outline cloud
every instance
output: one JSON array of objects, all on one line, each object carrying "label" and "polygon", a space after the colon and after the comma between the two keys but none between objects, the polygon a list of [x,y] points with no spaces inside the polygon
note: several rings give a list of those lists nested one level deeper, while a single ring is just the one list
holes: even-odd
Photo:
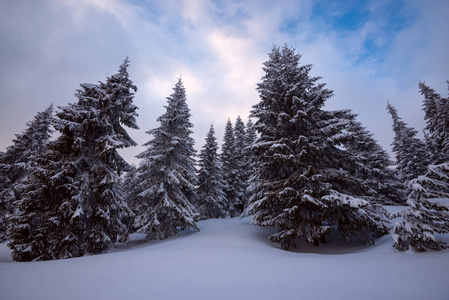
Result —
[{"label": "cloud", "polygon": [[[0,2],[0,150],[8,146],[15,133],[19,133],[33,116],[52,102],[60,106],[77,100],[73,95],[80,83],[103,81],[110,75],[115,73],[125,57],[129,56],[131,61],[130,76],[139,89],[135,96],[135,104],[140,107],[138,122],[142,130],[129,132],[140,145],[151,138],[144,132],[157,126],[156,118],[164,112],[165,98],[170,95],[178,77],[182,76],[187,92],[187,101],[191,110],[196,148],[200,149],[210,125],[214,123],[218,141],[222,139],[225,123],[229,116],[233,122],[239,114],[245,120],[251,108],[258,100],[256,86],[263,74],[261,68],[273,44],[293,46],[302,54],[302,63],[313,64],[312,75],[320,76],[336,94],[328,103],[328,109],[350,108],[360,115],[360,119],[388,150],[392,139],[391,122],[385,110],[387,99],[396,106],[406,122],[420,130],[424,124],[417,84],[423,80],[443,94],[447,91],[446,79],[447,75],[449,41],[446,36],[449,22],[444,12],[449,11],[448,1],[433,1],[429,4],[421,1],[360,1],[352,8],[327,1],[295,0],[277,1],[275,5],[270,1],[218,1],[186,0],[182,1],[54,0]],[[144,149],[140,146],[126,151],[126,158],[131,161]]]},{"label": "cloud", "polygon": [[130,5],[126,5],[126,2],[124,2],[113,0],[51,0],[54,1],[54,6],[60,3],[64,3],[72,12],[72,15],[79,24],[89,21],[89,12],[93,9],[97,11],[106,13],[112,15],[122,26],[129,27],[130,25],[129,21],[135,17],[136,11],[135,7]]},{"label": "cloud", "polygon": [[[224,74],[223,83],[227,88],[231,89],[232,94],[239,95],[239,98],[256,100],[257,95],[255,93],[256,82],[262,77],[261,66],[261,62],[264,58],[259,55],[255,49],[254,45],[251,40],[228,34],[218,31],[214,31],[207,36],[207,41],[212,50],[215,54],[221,65],[221,69]],[[230,98],[230,102],[234,101]]]}]

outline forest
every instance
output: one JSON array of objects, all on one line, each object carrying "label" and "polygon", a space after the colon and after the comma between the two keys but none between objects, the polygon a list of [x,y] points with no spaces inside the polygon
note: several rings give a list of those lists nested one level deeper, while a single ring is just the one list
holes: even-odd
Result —
[{"label": "forest", "polygon": [[[52,104],[34,117],[6,150],[0,153],[0,242],[7,242],[14,261],[38,261],[64,259],[108,252],[117,242],[128,244],[132,233],[144,234],[146,242],[171,238],[186,230],[199,230],[198,222],[203,220],[251,217],[254,225],[270,228],[268,239],[282,249],[291,251],[303,244],[323,245],[335,232],[344,243],[356,240],[371,246],[382,236],[391,235],[396,251],[412,250],[418,252],[447,249],[449,245],[438,237],[449,232],[449,124],[449,101],[423,82],[418,83],[426,124],[423,140],[417,136],[418,132],[403,121],[394,105],[388,103],[387,110],[392,119],[394,161],[350,109],[327,111],[324,103],[334,95],[319,78],[310,76],[311,65],[300,63],[301,57],[294,48],[273,46],[263,67],[264,74],[257,86],[260,101],[254,104],[245,123],[240,116],[233,122],[228,118],[220,150],[212,121],[200,153],[195,150],[192,135],[191,115],[182,78],[175,82],[172,95],[168,95],[164,113],[157,120],[160,126],[148,130],[149,139],[145,150],[136,157],[141,160],[138,166],[130,165],[119,153],[120,149],[137,146],[125,128],[137,129],[137,106],[132,103],[137,89],[127,72],[131,62],[127,57],[119,67],[118,72],[95,84],[83,83],[76,92],[77,101],[55,109]],[[404,206],[402,210],[390,214],[387,206]]]}]

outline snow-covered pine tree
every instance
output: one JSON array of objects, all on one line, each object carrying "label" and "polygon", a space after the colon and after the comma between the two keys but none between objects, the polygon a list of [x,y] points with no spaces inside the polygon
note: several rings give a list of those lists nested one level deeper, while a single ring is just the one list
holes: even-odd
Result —
[{"label": "snow-covered pine tree", "polygon": [[235,201],[236,197],[232,182],[233,174],[234,157],[234,146],[235,140],[233,132],[233,126],[231,120],[228,118],[225,128],[223,139],[223,143],[221,147],[221,152],[220,157],[223,164],[222,167],[224,183],[224,189],[226,196],[227,201],[227,205],[226,210],[228,214],[234,211],[234,207],[233,202]]},{"label": "snow-covered pine tree", "polygon": [[252,187],[250,186],[251,178],[257,168],[253,158],[252,146],[254,145],[257,139],[257,133],[251,119],[249,117],[246,125],[245,140],[245,157],[247,161],[246,169],[244,170],[245,174],[245,179],[246,187],[245,194],[247,200],[251,198],[252,194]]},{"label": "snow-covered pine tree", "polygon": [[57,162],[64,159],[63,155],[52,150],[52,142],[49,146],[49,151],[36,158],[34,167],[29,169],[31,174],[22,199],[17,202],[19,212],[9,217],[10,226],[8,230],[9,241],[8,245],[12,250],[12,258],[16,261],[51,260],[81,256],[85,253],[83,245],[84,228],[85,224],[82,214],[82,209],[77,197],[80,191],[76,185],[77,181],[73,176],[77,171],[75,165],[65,165],[66,169],[61,168],[62,164]]},{"label": "snow-covered pine tree", "polygon": [[189,121],[191,114],[186,102],[186,92],[180,77],[174,88],[174,92],[167,99],[166,112],[157,119],[161,126],[146,132],[154,137],[146,145],[148,149],[135,157],[143,159],[137,171],[135,188],[138,193],[136,200],[136,217],[134,225],[138,232],[147,234],[147,239],[163,239],[171,237],[177,234],[179,228],[183,229],[192,228],[199,230],[195,222],[199,215],[192,202],[196,202],[195,184],[199,181],[196,174],[194,157],[195,153],[194,147],[194,141],[191,136],[193,124]]},{"label": "snow-covered pine tree", "polygon": [[[256,141],[257,139],[257,133],[255,129],[254,125],[251,119],[249,117],[246,125],[245,142],[245,143],[247,146],[247,148],[252,146]],[[250,153],[246,155],[249,157],[253,154]],[[248,151],[246,152],[251,152],[250,149],[245,149]]]},{"label": "snow-covered pine tree", "polygon": [[224,189],[228,203],[227,204],[227,212],[230,217],[235,217],[241,214],[244,203],[242,201],[244,194],[244,184],[242,181],[240,176],[238,163],[236,157],[235,137],[232,123],[229,118],[226,124],[221,152],[221,160],[223,164],[223,176],[225,184]]},{"label": "snow-covered pine tree", "polygon": [[129,78],[128,68],[130,63],[128,56],[120,66],[118,73],[108,77],[105,83],[100,82],[99,87],[101,91],[97,109],[98,115],[92,122],[100,122],[92,127],[92,133],[93,140],[91,145],[86,143],[86,148],[90,147],[97,151],[88,153],[92,150],[87,150],[91,164],[88,168],[92,193],[90,197],[94,200],[90,203],[91,214],[88,219],[88,228],[86,242],[86,250],[90,253],[100,253],[109,249],[118,239],[123,242],[129,242],[127,221],[131,221],[133,214],[126,204],[120,182],[120,176],[123,171],[131,171],[131,167],[116,150],[138,145],[129,135],[123,126],[134,129],[139,129],[136,120],[138,107],[133,104],[134,94],[138,89]]},{"label": "snow-covered pine tree", "polygon": [[423,110],[425,113],[425,119],[427,124],[425,129],[426,131],[426,139],[430,152],[432,155],[432,163],[437,164],[449,161],[449,98],[444,98],[433,89],[428,86],[423,82],[419,82],[419,88],[421,93],[424,97],[423,104]]},{"label": "snow-covered pine tree", "polygon": [[221,164],[217,151],[218,151],[218,145],[216,141],[214,128],[212,124],[206,138],[206,142],[201,151],[199,157],[199,176],[198,174],[199,184],[197,189],[198,201],[198,208],[202,219],[217,218],[222,218],[226,216],[226,207],[227,203],[226,196],[223,190],[224,184],[222,175]]},{"label": "snow-covered pine tree", "polygon": [[84,248],[84,239],[85,221],[82,214],[83,210],[81,201],[79,201],[80,190],[78,184],[82,181],[74,177],[77,173],[77,165],[68,163],[74,161],[71,156],[72,151],[79,151],[79,145],[74,143],[75,139],[74,128],[79,126],[74,125],[63,132],[56,122],[57,118],[54,118],[54,125],[56,130],[61,132],[61,136],[55,141],[49,142],[47,151],[34,159],[33,167],[29,169],[31,174],[28,180],[23,197],[18,203],[19,212],[9,218],[11,225],[8,234],[11,240],[8,245],[12,250],[12,258],[16,261],[49,260],[81,256],[85,253]]},{"label": "snow-covered pine tree", "polygon": [[7,148],[5,153],[0,156],[0,242],[6,240],[7,220],[6,222],[7,215],[14,213],[16,210],[14,202],[22,198],[23,185],[26,181],[28,173],[28,169],[34,158],[42,154],[46,149],[46,145],[52,133],[51,124],[53,109],[53,105],[50,105],[47,109],[37,114],[32,121],[27,123],[27,127],[21,134],[17,134],[12,145]]},{"label": "snow-covered pine tree", "polygon": [[330,226],[335,226],[342,238],[348,239],[358,235],[365,243],[374,243],[370,233],[387,234],[391,226],[385,216],[385,212],[379,205],[372,205],[367,201],[360,198],[367,194],[366,187],[357,176],[353,175],[357,160],[341,147],[353,135],[344,132],[350,119],[349,111],[324,111],[322,108],[326,100],[332,96],[332,91],[324,88],[324,84],[318,84],[319,77],[310,77],[311,65],[299,65],[300,56],[292,49],[285,46],[281,49],[275,46],[263,68],[265,74],[257,87],[261,101],[253,106],[252,115],[256,120],[255,127],[260,136],[252,148],[258,169],[253,177],[254,193],[245,212],[246,215],[254,213],[253,223],[260,226],[277,227],[280,231],[270,236],[270,240],[279,244],[285,249],[305,241],[316,245],[325,242],[325,236],[330,230]]},{"label": "snow-covered pine tree", "polygon": [[11,182],[8,175],[9,169],[3,162],[5,161],[5,153],[0,151],[0,243],[6,241],[7,225],[6,217],[10,214],[15,211],[13,204],[12,204],[15,199],[15,196],[10,186]]},{"label": "snow-covered pine tree", "polygon": [[394,140],[392,144],[393,148],[393,152],[395,152],[398,174],[401,179],[405,182],[417,177],[420,175],[425,173],[427,167],[430,163],[429,156],[426,150],[425,142],[416,137],[417,131],[407,125],[398,115],[396,108],[388,102],[387,109],[393,120],[393,128],[395,135]]},{"label": "snow-covered pine tree", "polygon": [[373,194],[370,198],[375,202],[381,204],[402,204],[406,202],[406,197],[403,184],[396,175],[396,171],[388,167],[393,164],[387,153],[374,138],[372,133],[367,130],[361,123],[356,120],[354,115],[354,119],[350,121],[347,131],[353,134],[353,138],[348,141],[345,145],[349,152],[357,158],[358,162],[358,166],[357,173],[365,182],[367,186],[373,190]]},{"label": "snow-covered pine tree", "polygon": [[249,162],[246,155],[246,130],[245,125],[239,115],[235,123],[233,131],[234,133],[234,148],[235,152],[234,153],[236,165],[236,173],[238,178],[237,183],[239,184],[238,188],[241,192],[238,203],[234,203],[235,210],[234,213],[236,215],[240,215],[243,211],[247,204],[246,189],[248,185],[247,178],[247,173]]},{"label": "snow-covered pine tree", "polygon": [[138,193],[135,187],[137,183],[136,184],[137,176],[137,168],[133,163],[130,170],[125,173],[122,178],[122,188],[124,192],[126,202],[128,206],[134,214],[129,222],[124,222],[129,224],[129,232],[133,233],[137,230],[134,227],[134,218],[136,217],[136,213],[138,204],[138,202],[136,202]]},{"label": "snow-covered pine tree", "polygon": [[82,256],[85,252],[98,253],[106,251],[119,238],[126,241],[128,237],[127,227],[121,220],[129,220],[132,214],[123,199],[123,194],[119,184],[119,173],[128,168],[126,163],[117,152],[118,149],[130,146],[135,144],[120,124],[137,129],[135,121],[137,107],[132,104],[133,94],[137,89],[128,78],[127,67],[129,63],[127,58],[120,67],[119,73],[108,78],[106,83],[92,84],[81,84],[81,89],[75,94],[79,101],[60,108],[54,121],[54,127],[61,135],[54,141],[49,143],[48,151],[36,159],[36,166],[31,169],[32,175],[27,187],[27,193],[19,204],[20,212],[12,217],[11,240],[10,245],[14,260],[47,260]]},{"label": "snow-covered pine tree", "polygon": [[[439,250],[449,248],[448,244],[442,241],[438,241],[434,233],[445,234],[449,233],[449,208],[447,205],[449,201],[449,162],[437,165],[430,165],[426,174],[410,180],[408,184],[411,191],[407,203],[410,207],[406,210],[393,215],[392,218],[403,217],[403,220],[395,223],[393,238],[395,242],[393,246],[398,250],[403,251],[408,250],[411,246],[415,251],[422,252],[432,250]],[[439,205],[438,201],[444,201],[445,203]]]}]

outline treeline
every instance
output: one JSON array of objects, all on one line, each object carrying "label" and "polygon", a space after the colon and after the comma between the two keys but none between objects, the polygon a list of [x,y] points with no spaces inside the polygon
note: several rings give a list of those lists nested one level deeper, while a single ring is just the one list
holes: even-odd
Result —
[{"label": "treeline", "polygon": [[[147,131],[151,139],[145,144],[146,150],[137,156],[141,161],[137,168],[128,164],[116,150],[137,145],[127,133],[126,128],[137,128],[137,107],[132,103],[137,88],[128,77],[129,60],[125,59],[118,73],[97,84],[82,84],[75,95],[78,101],[59,108],[54,114],[53,104],[35,117],[0,157],[0,239],[7,240],[14,260],[23,261],[60,259],[105,252],[116,242],[128,242],[130,232],[145,233],[148,240],[169,238],[186,228],[198,229],[196,222],[203,219],[254,215],[253,224],[274,227],[279,230],[268,238],[286,250],[304,241],[317,245],[325,242],[325,237],[332,230],[338,231],[343,239],[359,238],[363,243],[372,244],[376,235],[388,234],[391,230],[391,218],[403,217],[394,227],[395,248],[406,251],[410,246],[419,251],[448,248],[447,244],[437,241],[434,234],[449,232],[448,209],[431,198],[449,198],[449,101],[421,82],[419,87],[425,99],[423,103],[427,123],[425,141],[418,139],[415,131],[400,119],[395,108],[388,104],[395,134],[393,149],[396,155],[396,169],[387,154],[351,110],[326,111],[323,106],[333,94],[318,78],[310,76],[311,65],[300,65],[300,56],[293,48],[275,46],[263,66],[265,74],[257,87],[261,101],[254,105],[246,125],[239,116],[234,123],[227,121],[220,154],[213,125],[208,132],[204,144],[198,156],[194,148],[191,117],[182,80],[178,79],[167,101],[165,113],[158,118],[159,127]],[[408,204],[408,209],[390,217],[383,205]],[[57,138],[49,140],[55,130]]]}]

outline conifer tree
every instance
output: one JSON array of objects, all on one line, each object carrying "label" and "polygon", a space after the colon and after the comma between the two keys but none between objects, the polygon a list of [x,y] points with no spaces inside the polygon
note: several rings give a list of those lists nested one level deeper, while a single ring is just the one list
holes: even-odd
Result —
[{"label": "conifer tree", "polygon": [[226,202],[227,204],[226,196],[223,190],[224,184],[221,169],[221,162],[218,155],[218,145],[216,141],[214,128],[212,124],[206,138],[206,142],[199,156],[199,183],[197,191],[198,197],[198,209],[203,219],[214,218],[222,218],[226,216]]},{"label": "conifer tree", "polygon": [[[250,147],[256,142],[257,138],[257,133],[255,129],[254,125],[251,119],[249,117],[246,125],[245,142],[247,148]],[[247,149],[247,152],[250,152],[250,149]],[[246,156],[250,156],[253,154],[249,154]]]},{"label": "conifer tree", "polygon": [[235,202],[234,206],[236,209],[235,214],[240,215],[243,211],[247,204],[247,199],[245,191],[248,185],[247,180],[247,174],[248,166],[249,162],[247,158],[246,147],[246,130],[245,125],[239,115],[235,123],[233,131],[235,139],[234,152],[236,164],[235,165],[235,169],[237,176],[238,190],[240,190],[241,194],[237,205]]},{"label": "conifer tree", "polygon": [[357,174],[365,182],[368,187],[372,189],[372,196],[368,198],[377,203],[384,204],[400,204],[405,203],[406,199],[403,185],[397,176],[395,170],[389,168],[393,163],[389,158],[387,153],[374,138],[372,133],[365,128],[354,118],[348,125],[348,132],[352,133],[353,137],[346,145],[347,149],[355,156],[358,162]]},{"label": "conifer tree", "polygon": [[449,248],[448,244],[442,241],[438,241],[434,233],[445,234],[449,233],[449,210],[448,206],[440,204],[434,200],[443,199],[449,199],[449,162],[437,165],[430,165],[426,174],[410,180],[408,184],[411,191],[407,203],[409,207],[407,210],[394,214],[392,218],[402,217],[403,220],[396,222],[393,236],[395,248],[401,251],[408,250],[411,246],[415,251],[422,252],[432,250],[440,250]]},{"label": "conifer tree", "polygon": [[231,217],[235,217],[241,214],[244,205],[243,201],[244,193],[244,184],[241,179],[239,169],[236,152],[237,152],[234,131],[231,120],[229,118],[226,124],[222,147],[221,159],[223,163],[223,176],[225,183],[224,189],[228,203],[227,208],[228,215]]},{"label": "conifer tree", "polygon": [[0,242],[4,242],[7,238],[6,239],[7,223],[6,219],[9,214],[15,211],[13,204],[12,204],[15,199],[15,196],[11,188],[10,189],[11,181],[7,175],[9,168],[3,163],[5,160],[5,152],[0,152],[0,168]]},{"label": "conifer tree", "polygon": [[136,230],[134,223],[136,215],[137,210],[138,202],[136,202],[138,193],[135,187],[137,183],[137,168],[134,164],[131,165],[131,169],[124,174],[122,182],[122,188],[124,192],[125,197],[125,201],[130,209],[134,214],[129,222],[125,222],[128,224],[130,233],[134,233]]},{"label": "conifer tree", "polygon": [[395,152],[398,173],[401,179],[406,182],[426,172],[426,168],[430,163],[424,142],[416,137],[417,131],[407,126],[398,115],[396,108],[389,103],[388,102],[387,109],[393,120],[393,128],[395,135],[394,140],[392,144],[393,148],[393,152]]},{"label": "conifer tree", "polygon": [[198,181],[195,168],[195,162],[193,158],[195,154],[194,141],[191,136],[193,124],[189,121],[191,114],[186,102],[186,93],[181,79],[180,78],[173,89],[174,93],[167,97],[168,102],[165,113],[158,118],[160,126],[147,132],[154,137],[146,144],[147,150],[137,155],[142,161],[137,171],[135,188],[138,194],[135,200],[137,217],[134,225],[138,232],[147,234],[147,239],[164,239],[177,235],[178,227],[182,229],[191,228],[199,230],[195,222],[199,215],[193,204],[196,200],[195,186]]},{"label": "conifer tree", "polygon": [[124,126],[134,129],[139,129],[136,121],[137,107],[133,103],[134,93],[138,89],[129,78],[128,69],[130,59],[126,58],[119,68],[118,73],[108,77],[105,83],[100,82],[99,87],[102,94],[99,100],[98,117],[100,123],[93,126],[99,132],[92,135],[96,139],[90,147],[98,149],[92,156],[98,158],[92,160],[92,164],[89,169],[91,180],[90,187],[94,193],[89,196],[96,200],[90,205],[92,213],[89,217],[86,243],[88,253],[100,253],[106,251],[118,239],[123,242],[129,242],[127,221],[132,220],[132,213],[126,204],[120,182],[120,176],[123,171],[130,171],[131,167],[116,150],[138,145],[128,134]]},{"label": "conifer tree", "polygon": [[67,165],[65,169],[60,168],[63,164],[56,164],[57,159],[64,158],[51,150],[53,145],[49,144],[50,150],[36,159],[36,167],[29,170],[32,175],[27,183],[26,192],[23,197],[18,203],[19,213],[12,215],[9,219],[11,225],[7,233],[10,238],[8,245],[12,250],[12,258],[16,261],[51,260],[81,256],[85,253],[83,242],[85,226],[81,205],[78,200],[79,190],[76,186],[76,179],[72,178],[76,171],[76,166]]},{"label": "conifer tree", "polygon": [[257,139],[257,133],[251,119],[249,117],[246,125],[245,142],[245,158],[247,162],[245,171],[244,169],[246,187],[245,194],[247,200],[251,198],[252,194],[251,178],[257,168],[256,164],[253,157],[252,147],[255,143]]},{"label": "conifer tree", "polygon": [[233,130],[234,134],[235,146],[235,151],[236,159],[238,160],[242,160],[244,156],[245,149],[246,143],[245,136],[246,134],[245,129],[245,125],[240,117],[241,116],[238,116],[235,123]]},{"label": "conifer tree", "polygon": [[431,160],[433,164],[443,163],[449,161],[449,98],[444,98],[433,89],[426,85],[424,82],[419,82],[420,93],[424,96],[423,107],[425,114],[425,119],[427,124],[425,129],[426,131],[426,139],[432,158]]},{"label": "conifer tree", "polygon": [[27,123],[27,127],[22,134],[17,134],[12,145],[8,147],[6,152],[0,154],[0,242],[6,240],[7,218],[8,215],[16,212],[15,201],[22,199],[22,190],[28,174],[28,170],[32,163],[35,157],[43,153],[46,149],[46,145],[52,133],[51,124],[53,109],[53,105],[50,105],[47,109],[37,114],[32,121]]},{"label": "conifer tree", "polygon": [[123,194],[119,184],[119,173],[130,167],[118,153],[117,149],[128,147],[136,144],[126,133],[122,125],[133,128],[138,128],[135,120],[137,107],[132,103],[134,93],[137,89],[128,77],[127,68],[130,62],[126,59],[116,75],[107,78],[106,83],[92,84],[81,84],[81,89],[75,94],[79,101],[60,108],[54,121],[55,128],[60,134],[59,138],[49,144],[47,152],[36,158],[36,167],[31,169],[32,176],[27,185],[27,193],[19,204],[20,212],[11,218],[12,223],[11,234],[12,240],[9,244],[14,259],[19,261],[59,259],[80,256],[86,253],[99,253],[108,250],[117,239],[128,241],[127,225],[122,220],[129,220],[132,214],[124,201]]},{"label": "conifer tree", "polygon": [[356,162],[355,158],[341,147],[353,135],[344,132],[351,117],[349,111],[326,111],[322,109],[324,102],[332,96],[332,91],[324,88],[324,84],[318,84],[319,77],[310,77],[311,65],[299,65],[300,56],[286,46],[281,49],[274,47],[263,67],[265,74],[257,87],[261,101],[253,107],[251,116],[257,119],[255,126],[260,136],[252,148],[258,169],[253,177],[254,193],[246,210],[246,214],[254,213],[253,223],[260,226],[275,226],[279,231],[269,237],[271,241],[278,243],[285,249],[305,241],[316,245],[325,242],[325,235],[329,233],[332,224],[344,240],[357,236],[367,243],[373,243],[372,232],[383,234],[388,233],[390,226],[383,209],[377,205],[372,205],[367,201],[360,198],[367,194],[367,188],[359,178],[353,175]]}]

